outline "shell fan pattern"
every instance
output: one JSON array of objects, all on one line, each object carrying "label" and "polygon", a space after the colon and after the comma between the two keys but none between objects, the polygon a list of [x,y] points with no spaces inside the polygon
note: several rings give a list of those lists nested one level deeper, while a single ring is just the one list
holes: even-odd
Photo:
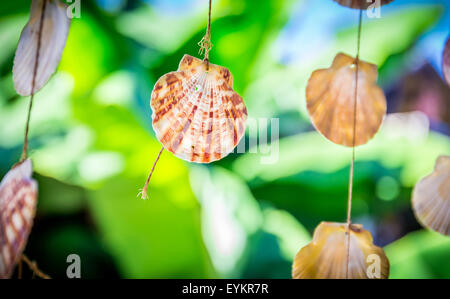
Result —
[{"label": "shell fan pattern", "polygon": [[[366,9],[372,6],[376,3],[375,1],[359,0],[332,0],[343,6],[356,9]],[[385,5],[390,3],[394,1],[395,0],[382,0],[380,1],[379,1],[381,5]]]},{"label": "shell fan pattern", "polygon": [[245,132],[247,112],[243,99],[233,90],[233,79],[229,70],[223,67],[215,65],[188,55],[184,55],[177,71],[163,75],[156,83],[151,96],[152,119],[153,127],[157,137],[164,147],[178,157],[189,162],[208,163],[221,159],[229,154],[235,148]]},{"label": "shell fan pattern", "polygon": [[444,235],[450,236],[450,156],[440,156],[437,160],[434,170],[431,174],[419,181],[414,188],[413,192],[412,201],[413,210],[420,223],[427,227]]},{"label": "shell fan pattern", "polygon": [[[316,129],[328,139],[335,143],[349,147],[353,146],[354,110],[354,104],[356,77],[356,59],[340,52],[335,58],[330,68],[317,70],[312,73],[306,88],[306,104],[312,122]],[[358,93],[357,97],[355,146],[362,145],[368,142],[377,132],[386,113],[386,100],[383,90],[376,85],[377,75],[377,66],[360,60],[358,64]]]},{"label": "shell fan pattern", "polygon": [[28,237],[31,230],[36,209],[37,197],[37,184],[32,178],[32,164],[30,158],[13,167],[3,179],[0,185],[0,278],[9,278],[12,274],[14,268],[19,260],[27,242]]},{"label": "shell fan pattern", "polygon": [[291,276],[295,279],[348,279],[388,278],[390,265],[388,260],[384,252],[381,248],[374,245],[371,233],[363,229],[362,225],[355,224],[351,224],[349,228],[350,236],[350,248],[347,247],[348,239],[346,223],[339,223],[323,222],[315,229],[312,242],[300,250],[295,257]]},{"label": "shell fan pattern", "polygon": [[[67,5],[58,0],[33,0],[31,6],[30,18],[21,34],[14,60],[13,73],[13,79],[15,88],[18,93],[23,96],[28,96],[40,90],[46,83],[54,72],[61,58],[68,34],[70,25],[70,19],[66,14]],[[38,45],[40,45],[39,51],[38,66],[36,74],[34,90],[32,90],[33,78],[37,52],[38,52]],[[42,19],[42,30],[39,42],[39,34],[41,26]]]}]

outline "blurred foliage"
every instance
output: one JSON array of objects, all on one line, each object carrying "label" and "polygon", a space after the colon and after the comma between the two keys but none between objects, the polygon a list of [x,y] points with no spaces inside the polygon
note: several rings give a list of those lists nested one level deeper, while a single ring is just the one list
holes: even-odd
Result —
[{"label": "blurred foliage", "polygon": [[[148,201],[136,197],[160,148],[151,128],[150,96],[154,83],[163,74],[176,69],[183,54],[198,55],[198,42],[205,33],[207,20],[207,1],[153,1],[123,0],[118,7],[107,1],[81,1],[81,18],[72,21],[69,37],[58,71],[36,97],[31,122],[31,152],[39,185],[39,203],[36,221],[26,252],[52,277],[65,277],[67,254],[78,253],[82,262],[82,277],[175,278],[290,278],[292,260],[297,251],[309,242],[314,228],[322,221],[345,221],[350,150],[333,144],[314,131],[308,119],[304,98],[306,82],[313,70],[329,66],[337,52],[355,53],[357,13],[327,0],[213,1],[211,62],[228,67],[234,76],[234,89],[244,97],[250,117],[261,127],[276,130],[275,123],[264,124],[260,119],[279,118],[279,133],[266,148],[260,147],[251,127],[241,146],[247,150],[245,154],[234,154],[211,165],[190,165],[164,151],[150,184]],[[435,233],[422,231],[410,208],[411,189],[419,179],[430,172],[438,155],[450,153],[450,139],[445,133],[429,130],[431,124],[425,112],[410,114],[391,108],[381,130],[371,142],[357,149],[354,191],[353,218],[372,232],[376,244],[384,246],[392,266],[392,278],[450,278],[450,240]],[[388,6],[380,19],[364,19],[361,57],[380,66],[380,83],[388,95],[389,107],[397,107],[390,96],[401,79],[431,60],[427,53],[438,35],[442,39],[449,33],[440,24],[449,19],[450,7],[441,1],[396,1]],[[12,81],[12,62],[20,32],[27,20],[30,0],[0,2],[0,171],[3,175],[20,156],[28,99],[16,96]],[[293,47],[295,58],[283,59]],[[448,128],[449,124],[441,119],[441,125]]]},{"label": "blurred foliage", "polygon": [[391,263],[391,271],[390,278],[397,278],[424,279],[432,277],[450,278],[448,270],[450,266],[450,261],[448,258],[448,253],[450,250],[450,244],[447,237],[437,234],[439,233],[424,231],[417,231],[408,235],[386,247],[386,253]]}]

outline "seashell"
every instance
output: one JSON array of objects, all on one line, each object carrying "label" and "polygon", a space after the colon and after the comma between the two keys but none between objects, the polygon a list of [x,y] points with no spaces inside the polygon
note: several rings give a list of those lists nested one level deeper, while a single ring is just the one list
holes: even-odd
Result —
[{"label": "seashell", "polygon": [[342,279],[346,278],[353,279],[382,278],[388,278],[389,274],[389,262],[384,252],[381,248],[374,245],[371,233],[363,229],[362,225],[356,224],[351,224],[349,229],[350,233],[350,247],[347,251],[348,237],[346,233],[347,227],[347,223],[342,223],[322,222],[315,230],[312,242],[300,250],[295,257],[293,265],[292,276],[295,279]]},{"label": "seashell", "polygon": [[448,85],[450,85],[450,38],[449,38],[446,43],[443,56],[443,73]]},{"label": "seashell", "polygon": [[19,260],[24,249],[32,226],[36,208],[37,198],[37,184],[32,178],[32,164],[30,158],[13,167],[3,179],[0,185],[0,278],[9,278],[12,274],[14,268]]},{"label": "seashell", "polygon": [[[58,0],[32,0],[30,17],[28,22],[22,31],[14,59],[13,74],[14,87],[19,94],[23,96],[31,95],[41,89],[55,71],[60,60],[67,38],[70,24],[70,20],[66,13],[67,5]],[[34,90],[32,91],[34,73],[36,58],[39,49],[38,66],[35,79]]]},{"label": "seashell", "polygon": [[181,159],[192,162],[207,163],[220,159],[228,155],[235,147],[245,132],[247,113],[245,105],[241,97],[232,89],[233,79],[228,69],[207,62],[185,54],[177,71],[166,74],[157,81],[152,93],[151,100],[153,127],[157,137],[165,148]]},{"label": "seashell", "polygon": [[[356,59],[340,52],[335,58],[330,68],[317,70],[312,73],[306,88],[306,104],[312,122],[316,129],[328,139],[335,143],[346,146],[353,146],[354,110]],[[375,134],[378,130],[386,113],[386,101],[383,90],[376,85],[377,75],[377,66],[363,61],[359,60],[357,105],[356,110],[356,127],[355,146],[367,143]]]},{"label": "seashell", "polygon": [[345,0],[332,0],[343,6],[356,9],[366,9],[378,3],[382,6],[390,3],[394,1],[394,0]]},{"label": "seashell", "polygon": [[419,222],[426,227],[445,235],[450,236],[450,156],[440,156],[436,162],[434,170],[431,174],[420,180],[414,187],[412,198],[412,204],[415,215]]}]

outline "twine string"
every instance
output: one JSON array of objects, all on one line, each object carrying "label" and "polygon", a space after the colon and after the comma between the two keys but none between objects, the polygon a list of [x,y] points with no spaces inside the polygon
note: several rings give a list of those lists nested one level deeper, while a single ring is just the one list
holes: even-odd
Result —
[{"label": "twine string", "polygon": [[148,197],[147,190],[148,192],[148,186],[152,175],[155,169],[156,165],[159,160],[162,153],[164,149],[164,146],[162,146],[161,150],[160,150],[149,174],[145,184],[142,190],[138,195],[139,196],[140,194],[142,199],[147,199]]},{"label": "twine string", "polygon": [[[36,263],[37,262],[32,261],[24,254],[22,254],[22,256],[21,261],[25,262],[32,271],[33,273],[33,279],[35,275],[43,279],[51,279],[51,277],[41,271],[38,267]],[[20,273],[20,276],[22,276],[22,273]],[[20,272],[22,271],[20,267]]]},{"label": "twine string", "polygon": [[28,108],[26,124],[25,129],[24,143],[22,152],[20,162],[22,162],[27,159],[28,145],[28,140],[31,112],[34,98],[35,88],[35,84],[39,62],[42,34],[44,19],[45,12],[47,3],[47,1],[43,1],[38,32],[37,45],[35,60],[33,71],[31,91],[31,95]]},{"label": "twine string", "polygon": [[349,183],[348,194],[346,230],[347,240],[347,261],[346,278],[348,278],[349,272],[350,248],[350,232],[351,220],[352,198],[354,174],[355,151],[356,137],[357,115],[357,108],[358,86],[359,65],[360,49],[363,11],[362,8],[359,12],[358,32],[357,39],[357,50],[355,62],[355,84],[353,106],[353,125],[352,148],[352,152],[350,168],[349,179]]}]

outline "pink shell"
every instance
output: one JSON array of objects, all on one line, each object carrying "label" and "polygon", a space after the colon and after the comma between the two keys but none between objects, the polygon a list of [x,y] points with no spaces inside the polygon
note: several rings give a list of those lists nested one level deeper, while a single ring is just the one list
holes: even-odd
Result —
[{"label": "pink shell", "polygon": [[27,242],[28,237],[31,230],[36,209],[37,197],[37,183],[31,178],[32,172],[32,164],[30,158],[12,168],[3,179],[0,185],[0,278],[9,278],[12,274],[14,268],[19,260]]},{"label": "pink shell", "polygon": [[186,54],[181,61],[178,70],[164,75],[156,83],[152,93],[151,100],[153,127],[157,137],[165,148],[181,159],[192,162],[207,163],[221,159],[229,154],[234,149],[245,132],[247,113],[245,105],[242,99],[232,88],[233,81],[232,76],[228,69],[217,65],[211,64]]},{"label": "pink shell", "polygon": [[443,55],[443,70],[444,78],[445,78],[448,85],[450,85],[450,38],[449,38],[446,43]]}]

